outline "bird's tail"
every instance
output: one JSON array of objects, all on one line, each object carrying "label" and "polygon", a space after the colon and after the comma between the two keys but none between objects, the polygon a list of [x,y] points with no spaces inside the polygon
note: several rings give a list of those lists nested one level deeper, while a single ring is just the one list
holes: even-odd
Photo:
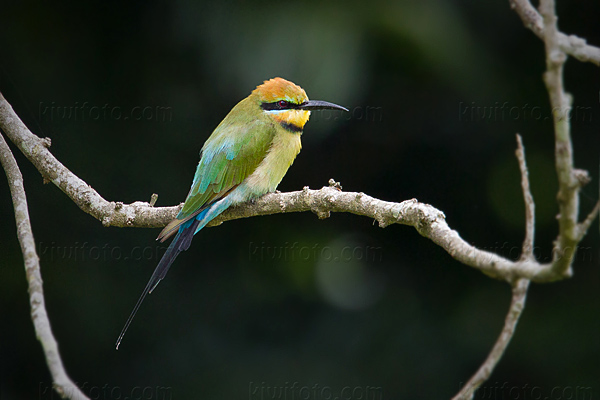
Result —
[{"label": "bird's tail", "polygon": [[154,290],[158,284],[166,275],[170,267],[180,252],[187,250],[190,246],[193,237],[200,222],[198,219],[193,219],[181,227],[175,237],[170,244],[154,271],[151,277],[124,326],[115,345],[117,350],[128,328],[146,296]]},{"label": "bird's tail", "polygon": [[158,264],[123,328],[116,343],[117,350],[128,328],[146,296],[154,290],[160,281],[164,278],[173,262],[180,252],[187,250],[190,246],[194,235],[204,227],[212,220],[226,209],[233,203],[233,199],[229,197],[225,198],[204,209],[194,218],[180,225],[176,235]]}]

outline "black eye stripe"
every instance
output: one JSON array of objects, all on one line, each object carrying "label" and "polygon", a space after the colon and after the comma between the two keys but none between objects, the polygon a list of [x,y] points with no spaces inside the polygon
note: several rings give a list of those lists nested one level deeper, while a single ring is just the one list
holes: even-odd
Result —
[{"label": "black eye stripe", "polygon": [[295,109],[299,108],[300,105],[289,102],[282,100],[274,102],[269,103],[265,102],[261,103],[261,108],[266,111],[275,110],[288,110]]}]

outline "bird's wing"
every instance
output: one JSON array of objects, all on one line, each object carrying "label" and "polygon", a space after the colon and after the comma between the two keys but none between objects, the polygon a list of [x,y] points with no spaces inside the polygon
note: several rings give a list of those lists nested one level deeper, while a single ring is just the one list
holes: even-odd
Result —
[{"label": "bird's wing", "polygon": [[200,161],[197,168],[192,185],[182,209],[174,220],[165,227],[156,240],[164,241],[178,230],[179,226],[192,218],[215,202],[222,198],[234,189],[255,170],[267,154],[275,133],[275,127],[268,121],[257,119],[251,122],[240,120],[227,121],[227,119],[218,126],[202,148]]}]

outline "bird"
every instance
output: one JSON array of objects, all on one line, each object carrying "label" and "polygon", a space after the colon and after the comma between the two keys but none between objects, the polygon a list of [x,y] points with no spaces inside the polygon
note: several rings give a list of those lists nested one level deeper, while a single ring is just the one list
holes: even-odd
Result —
[{"label": "bird", "polygon": [[345,107],[325,101],[309,100],[305,90],[290,81],[278,77],[265,81],[254,89],[250,95],[235,105],[207,139],[200,152],[200,158],[191,187],[182,208],[174,220],[164,227],[157,239],[161,242],[174,237],[155,269],[115,343],[117,351],[126,332],[147,294],[151,293],[165,276],[176,257],[190,247],[193,237],[213,219],[233,205],[253,200],[276,189],[301,149],[301,135],[312,111],[326,109],[348,111]]}]

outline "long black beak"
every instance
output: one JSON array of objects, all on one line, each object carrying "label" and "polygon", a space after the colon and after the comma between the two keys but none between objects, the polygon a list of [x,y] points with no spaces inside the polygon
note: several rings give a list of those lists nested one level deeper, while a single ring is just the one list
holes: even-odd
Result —
[{"label": "long black beak", "polygon": [[350,111],[344,107],[328,102],[324,101],[314,100],[310,100],[302,104],[297,107],[298,109],[311,110],[318,110],[331,109],[335,110]]}]

